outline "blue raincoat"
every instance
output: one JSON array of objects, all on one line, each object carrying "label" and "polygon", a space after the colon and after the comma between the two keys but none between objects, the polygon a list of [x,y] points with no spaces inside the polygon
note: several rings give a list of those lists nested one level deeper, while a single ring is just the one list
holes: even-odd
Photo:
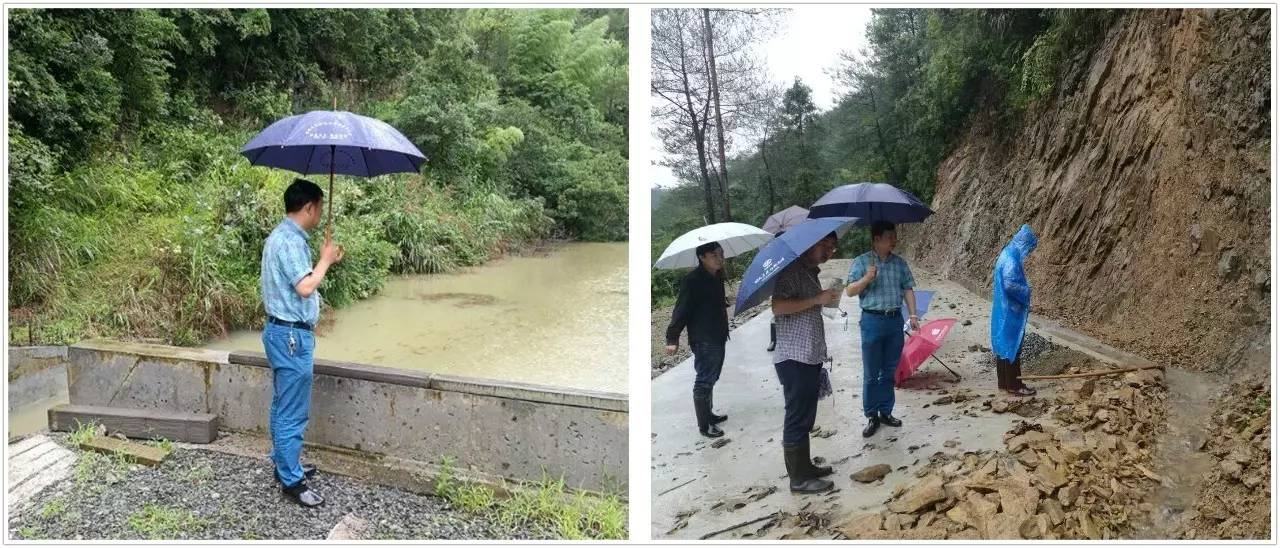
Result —
[{"label": "blue raincoat", "polygon": [[1029,315],[1031,292],[1025,273],[1023,263],[1039,242],[1029,226],[1024,224],[998,256],[993,275],[993,304],[991,316],[991,346],[997,357],[1013,362],[1017,357],[1024,334],[1026,323]]}]

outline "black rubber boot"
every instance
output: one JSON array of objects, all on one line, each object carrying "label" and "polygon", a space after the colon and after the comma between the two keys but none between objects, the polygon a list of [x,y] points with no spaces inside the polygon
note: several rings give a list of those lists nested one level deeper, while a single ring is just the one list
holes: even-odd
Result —
[{"label": "black rubber boot", "polygon": [[890,413],[880,412],[878,419],[880,423],[892,427],[902,427],[902,421],[894,417]]},{"label": "black rubber boot", "polygon": [[833,473],[833,468],[828,466],[819,466],[813,463],[810,451],[810,440],[806,440],[799,445],[801,454],[799,462],[806,468],[806,473],[811,477],[818,478],[827,476]]},{"label": "black rubber boot", "polygon": [[805,470],[805,463],[802,459],[800,445],[784,445],[784,459],[789,479],[789,488],[792,493],[807,494],[824,492],[831,489],[835,485],[831,481],[811,477]]},{"label": "black rubber boot", "polygon": [[714,413],[714,393],[708,395],[708,408],[710,415],[710,424],[719,424],[724,422],[728,419],[728,415],[722,415]]},{"label": "black rubber boot", "polygon": [[875,434],[879,427],[879,417],[873,416],[868,418],[868,424],[864,428],[861,435],[865,438],[869,437]]},{"label": "black rubber boot", "polygon": [[767,351],[771,352],[775,350],[776,344],[776,324],[772,322],[770,324],[770,343],[767,349]]},{"label": "black rubber boot", "polygon": [[694,395],[694,402],[695,412],[700,433],[706,437],[715,438],[722,437],[725,433],[710,421],[710,401],[704,396],[700,396]]}]

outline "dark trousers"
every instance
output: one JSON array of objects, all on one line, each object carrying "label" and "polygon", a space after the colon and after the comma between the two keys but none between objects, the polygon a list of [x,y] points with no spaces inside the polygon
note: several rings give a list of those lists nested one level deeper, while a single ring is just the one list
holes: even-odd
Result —
[{"label": "dark trousers", "polygon": [[1016,390],[1026,387],[1022,380],[1017,378],[1022,375],[1021,370],[1020,352],[1012,362],[998,357],[996,357],[996,363],[998,386],[999,389],[1008,390]]},{"label": "dark trousers", "polygon": [[788,360],[774,365],[784,393],[785,409],[783,428],[783,446],[801,444],[808,439],[809,433],[815,423],[816,415],[821,364],[812,365],[793,360]]},{"label": "dark trousers", "polygon": [[903,320],[901,314],[879,315],[863,311],[860,321],[862,360],[864,368],[863,375],[863,406],[864,416],[871,417],[880,413],[891,414],[895,403],[894,378],[904,345]]},{"label": "dark trousers", "polygon": [[693,386],[693,394],[695,398],[710,398],[715,384],[719,379],[725,355],[725,343],[717,344],[704,342],[692,343],[691,348],[694,358],[695,379]]}]

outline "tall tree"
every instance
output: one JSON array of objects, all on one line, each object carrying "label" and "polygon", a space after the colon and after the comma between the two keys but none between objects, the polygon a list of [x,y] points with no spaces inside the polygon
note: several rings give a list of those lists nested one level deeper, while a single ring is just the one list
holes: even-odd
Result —
[{"label": "tall tree", "polygon": [[[659,9],[652,12],[652,65],[651,92],[662,100],[654,106],[653,117],[659,121],[658,132],[666,151],[672,157],[665,163],[677,172],[696,161],[696,171],[702,183],[706,222],[711,223],[717,222],[706,148],[707,117],[711,106],[709,77],[703,68],[702,33],[693,16],[695,10],[679,9]],[[691,158],[689,152],[690,145],[694,148],[697,156]]]},{"label": "tall tree", "polygon": [[702,8],[706,43],[706,57],[709,70],[712,100],[716,122],[716,132],[718,144],[720,189],[722,194],[724,219],[728,221],[732,220],[730,200],[728,189],[728,176],[725,146],[724,127],[716,64],[715,43],[715,33],[711,24],[710,9]]}]

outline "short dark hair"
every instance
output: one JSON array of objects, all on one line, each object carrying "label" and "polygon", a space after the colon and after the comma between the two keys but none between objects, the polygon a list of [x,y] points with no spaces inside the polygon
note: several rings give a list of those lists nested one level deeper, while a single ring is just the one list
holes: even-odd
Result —
[{"label": "short dark hair", "polygon": [[835,240],[838,244],[838,236],[837,232],[834,231],[823,237],[823,241],[828,239]]},{"label": "short dark hair", "polygon": [[291,213],[297,212],[307,205],[322,200],[324,194],[321,187],[310,181],[303,179],[297,177],[284,192],[284,201],[286,212]]},{"label": "short dark hair", "polygon": [[873,238],[879,237],[886,232],[892,232],[896,230],[895,224],[887,221],[875,221],[871,226],[871,234]]},{"label": "short dark hair", "polygon": [[695,250],[696,256],[700,258],[709,253],[715,252],[717,250],[721,249],[720,243],[714,241],[698,246]]}]

